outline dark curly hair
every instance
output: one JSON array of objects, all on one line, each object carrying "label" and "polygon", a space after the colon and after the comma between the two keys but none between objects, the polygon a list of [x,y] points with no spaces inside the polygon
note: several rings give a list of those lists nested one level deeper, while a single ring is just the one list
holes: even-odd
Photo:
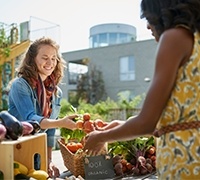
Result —
[{"label": "dark curly hair", "polygon": [[200,33],[200,0],[142,0],[141,5],[141,18],[146,18],[150,25],[154,25],[155,29],[159,36],[166,30],[174,27],[178,25],[182,25],[186,26],[190,29],[192,33],[199,31]]},{"label": "dark curly hair", "polygon": [[42,37],[42,38],[36,40],[31,44],[26,53],[24,59],[22,59],[21,63],[17,70],[17,76],[23,77],[23,78],[27,80],[32,87],[33,87],[33,83],[32,80],[34,79],[38,79],[38,71],[37,66],[35,62],[35,59],[38,53],[39,48],[43,45],[49,45],[55,48],[57,53],[57,64],[55,69],[52,73],[55,79],[55,83],[57,84],[60,82],[64,75],[64,70],[66,62],[64,60],[59,53],[59,45],[54,41],[50,38],[46,37]]}]

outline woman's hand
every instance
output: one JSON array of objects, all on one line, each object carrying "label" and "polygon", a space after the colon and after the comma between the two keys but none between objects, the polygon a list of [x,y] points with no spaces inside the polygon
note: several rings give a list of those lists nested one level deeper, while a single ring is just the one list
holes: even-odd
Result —
[{"label": "woman's hand", "polygon": [[[99,155],[100,152],[104,149],[105,149],[105,144],[107,143],[104,137],[106,137],[107,135],[105,136],[104,131],[107,130],[114,128],[121,125],[125,123],[126,121],[117,120],[113,120],[107,125],[101,128],[96,126],[95,129],[97,129],[93,131],[86,136],[84,140],[85,142],[84,149],[88,155]],[[108,131],[105,132],[108,133]]]},{"label": "woman's hand", "polygon": [[78,117],[78,115],[69,115],[71,116],[66,116],[63,118],[62,119],[62,127],[69,128],[67,129],[75,130],[76,128],[76,124],[74,120],[74,119]]},{"label": "woman's hand", "polygon": [[119,125],[124,123],[124,121],[120,120],[114,120],[112,121],[105,126],[98,130],[105,130],[113,128]]},{"label": "woman's hand", "polygon": [[100,140],[100,137],[99,139],[101,132],[102,134],[102,131],[98,131],[96,130],[94,131],[93,131],[86,136],[85,139],[84,151],[85,151],[87,155],[93,156],[95,155],[99,155],[100,152],[105,148],[105,144],[106,142]]},{"label": "woman's hand", "polygon": [[50,178],[53,178],[61,176],[60,175],[59,169],[52,163],[54,162],[49,162],[48,170],[48,174]]},{"label": "woman's hand", "polygon": [[103,127],[99,127],[95,126],[96,130],[97,130],[101,131],[110,129],[115,127],[119,125],[124,123],[126,121],[118,120],[114,120],[110,122],[105,126]]}]

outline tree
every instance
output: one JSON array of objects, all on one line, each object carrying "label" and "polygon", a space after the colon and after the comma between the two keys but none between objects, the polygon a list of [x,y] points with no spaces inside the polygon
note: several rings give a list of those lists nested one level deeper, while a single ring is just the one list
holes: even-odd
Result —
[{"label": "tree", "polygon": [[9,43],[8,38],[6,35],[5,29],[4,28],[0,26],[0,55],[8,57],[10,53]]},{"label": "tree", "polygon": [[1,100],[0,105],[0,110],[3,109],[7,109],[7,95],[5,91],[2,86],[3,84],[4,86],[4,81],[7,76],[8,75],[4,72],[8,69],[6,69],[7,65],[3,60],[2,58],[7,57],[9,57],[10,53],[9,41],[4,28],[3,25],[0,24],[0,78],[1,76],[0,81],[1,81],[0,84],[0,96]]},{"label": "tree", "polygon": [[77,99],[81,99],[85,101],[86,103],[95,104],[99,101],[102,100],[104,100],[106,98],[106,94],[104,85],[103,76],[101,71],[96,69],[95,65],[94,67],[91,68],[91,70],[84,74],[80,74],[78,77],[77,84]]}]

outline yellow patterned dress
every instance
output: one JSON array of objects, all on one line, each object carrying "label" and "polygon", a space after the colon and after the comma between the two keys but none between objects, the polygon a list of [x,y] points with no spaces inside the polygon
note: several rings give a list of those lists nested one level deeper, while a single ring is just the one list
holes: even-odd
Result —
[{"label": "yellow patterned dress", "polygon": [[[160,180],[187,180],[200,180],[200,128],[195,129],[183,130],[168,133],[163,135],[157,139],[157,159],[156,163],[158,172],[158,176]],[[179,68],[177,76],[176,83],[166,107],[163,112],[161,117],[158,123],[157,128],[159,129],[168,125],[172,125],[176,123],[188,122],[193,121],[200,121],[200,33],[194,33],[194,45],[192,54],[189,61]]]}]

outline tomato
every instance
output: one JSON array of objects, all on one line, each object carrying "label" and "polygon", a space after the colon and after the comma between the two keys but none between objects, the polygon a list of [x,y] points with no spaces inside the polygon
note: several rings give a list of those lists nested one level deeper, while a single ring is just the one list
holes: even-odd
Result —
[{"label": "tomato", "polygon": [[90,119],[90,114],[88,113],[84,113],[83,116],[83,120],[85,121],[89,121]]},{"label": "tomato", "polygon": [[89,133],[95,130],[93,123],[93,121],[89,120],[87,121],[85,121],[83,125],[83,130],[85,133]]},{"label": "tomato", "polygon": [[73,153],[74,153],[78,150],[77,147],[77,143],[73,142],[70,142],[66,144],[66,146],[69,150],[70,151]]},{"label": "tomato", "polygon": [[70,151],[73,153],[76,153],[78,149],[82,149],[83,147],[82,143],[78,142],[77,143],[75,142],[70,142],[66,144],[66,146],[69,150]]},{"label": "tomato", "polygon": [[103,120],[99,119],[96,119],[94,122],[95,126],[100,127],[104,127],[104,123]]},{"label": "tomato", "polygon": [[83,120],[77,120],[76,123],[76,128],[79,129],[83,129]]},{"label": "tomato", "polygon": [[77,149],[83,149],[83,144],[79,142],[77,144]]}]

